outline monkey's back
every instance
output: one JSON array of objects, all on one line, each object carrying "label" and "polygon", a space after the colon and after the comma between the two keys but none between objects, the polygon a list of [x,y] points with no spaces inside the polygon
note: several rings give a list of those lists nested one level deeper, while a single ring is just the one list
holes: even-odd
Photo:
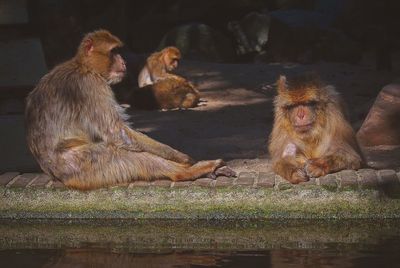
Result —
[{"label": "monkey's back", "polygon": [[[76,64],[72,59],[56,67],[42,78],[36,87],[27,97],[25,114],[27,142],[32,152],[42,166],[41,162],[53,159],[57,156],[57,149],[59,145],[64,139],[77,137],[84,141],[90,142],[96,139],[96,134],[91,131],[89,125],[94,121],[96,116],[104,116],[104,111],[108,111],[113,104],[114,100],[110,89],[104,86],[105,82],[101,77],[91,74],[86,74],[78,71]],[[118,114],[111,112],[106,117],[117,117],[114,121],[118,121]],[[92,92],[95,88],[96,92]]]},{"label": "monkey's back", "polygon": [[140,109],[152,110],[153,109],[163,109],[186,108],[191,108],[196,107],[200,99],[200,95],[190,82],[182,78],[178,79],[174,78],[168,78],[157,81],[155,84],[146,86],[142,88],[132,91],[131,102],[135,108]]}]

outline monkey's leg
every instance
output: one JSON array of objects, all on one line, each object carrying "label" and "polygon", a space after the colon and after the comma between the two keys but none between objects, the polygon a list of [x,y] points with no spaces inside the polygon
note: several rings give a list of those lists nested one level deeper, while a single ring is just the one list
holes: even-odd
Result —
[{"label": "monkey's leg", "polygon": [[167,145],[161,143],[149,137],[142,133],[138,132],[126,127],[126,131],[128,135],[133,141],[133,143],[138,143],[141,148],[145,151],[150,153],[175,162],[186,164],[190,164],[194,163],[193,159],[187,155],[176,150]]},{"label": "monkey's leg", "polygon": [[304,170],[304,165],[299,162],[293,157],[285,157],[280,159],[273,164],[273,169],[275,173],[276,173],[285,179],[294,184],[296,184],[302,182],[308,181],[309,179],[305,171]]},{"label": "monkey's leg", "polygon": [[[64,153],[66,171],[62,177],[62,181],[69,187],[84,190],[92,189],[110,185],[114,185],[128,182],[136,180],[170,179],[174,181],[187,180],[192,180],[215,171],[219,167],[223,165],[222,160],[206,161],[199,162],[192,166],[184,164],[177,163],[146,152],[133,152],[118,147],[99,145],[89,145]],[[66,170],[72,166],[73,170]]]},{"label": "monkey's leg", "polygon": [[197,162],[197,163],[185,169],[185,168],[179,171],[172,176],[168,177],[173,181],[180,181],[193,180],[202,176],[204,176],[214,172],[217,169],[225,165],[223,161],[220,159],[216,160],[210,160]]}]

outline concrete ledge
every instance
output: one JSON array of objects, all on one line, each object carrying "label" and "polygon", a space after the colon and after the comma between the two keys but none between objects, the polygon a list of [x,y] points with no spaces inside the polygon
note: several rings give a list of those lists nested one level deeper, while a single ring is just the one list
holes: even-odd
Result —
[{"label": "concrete ledge", "polygon": [[[217,187],[220,178],[214,181],[203,179],[195,181],[190,184],[178,185],[169,181],[144,182],[86,192],[66,189],[61,183],[50,181],[48,177],[42,174],[30,174],[6,173],[0,176],[0,209],[0,218],[7,219],[174,219],[328,219],[347,218],[351,219],[372,218],[400,218],[399,177],[394,170],[382,170],[377,172],[372,170],[361,170],[357,172],[351,171],[343,171],[299,185],[292,185],[283,180],[279,176],[275,176],[274,183],[258,185],[259,176],[254,179],[254,172],[251,176],[253,183],[244,183],[244,175],[229,181],[222,187]],[[243,180],[239,185],[238,180]]]},{"label": "concrete ledge", "polygon": [[[305,187],[316,186],[333,191],[373,189],[387,189],[394,194],[400,194],[400,172],[390,169],[377,170],[369,169],[361,169],[357,171],[351,170],[345,170],[318,178],[312,178],[307,182],[299,184],[298,186],[290,184],[279,176],[271,172],[270,173],[253,171],[251,172],[240,172],[237,178],[219,177],[215,180],[207,178],[201,178],[194,181],[174,182],[168,180],[146,181],[137,181],[124,185],[130,188],[156,186],[156,187],[173,188],[177,188],[198,186],[208,188],[231,187],[271,188],[278,190],[283,190],[295,187]],[[37,187],[54,188],[66,188],[61,182],[51,180],[46,174],[40,173],[31,173],[7,172],[0,175],[0,186],[4,186],[8,188],[18,187],[25,188]]]}]

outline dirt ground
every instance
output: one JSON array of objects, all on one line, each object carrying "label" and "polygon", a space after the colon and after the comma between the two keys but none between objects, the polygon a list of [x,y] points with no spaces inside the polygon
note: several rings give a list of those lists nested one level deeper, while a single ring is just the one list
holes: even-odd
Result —
[{"label": "dirt ground", "polygon": [[283,74],[288,76],[310,71],[317,72],[326,83],[333,84],[343,96],[348,108],[349,117],[353,126],[357,131],[380,89],[387,84],[400,81],[400,61],[396,61],[392,72],[382,72],[376,71],[372,60],[365,60],[357,65],[352,65],[341,63],[319,63],[307,65],[293,64],[220,64],[183,61],[177,72],[188,79],[201,90],[202,98],[207,101],[204,106],[188,110],[158,111],[143,111],[129,110],[133,127],[156,139],[188,154],[198,160],[222,158],[237,171],[253,170],[264,171],[269,171],[267,147],[267,142],[273,123],[273,108],[272,103],[275,89],[274,84],[279,75]]}]

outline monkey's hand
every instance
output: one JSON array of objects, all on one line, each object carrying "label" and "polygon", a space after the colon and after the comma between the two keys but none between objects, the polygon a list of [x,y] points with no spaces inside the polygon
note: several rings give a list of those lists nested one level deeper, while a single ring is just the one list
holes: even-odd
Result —
[{"label": "monkey's hand", "polygon": [[297,184],[302,182],[306,182],[310,179],[309,178],[306,173],[303,169],[297,169],[295,170],[294,170],[289,181],[294,184]]},{"label": "monkey's hand", "polygon": [[306,173],[309,177],[318,177],[326,175],[329,171],[329,166],[327,161],[323,158],[314,158],[316,159],[312,159],[308,160],[306,164],[304,169]]}]

